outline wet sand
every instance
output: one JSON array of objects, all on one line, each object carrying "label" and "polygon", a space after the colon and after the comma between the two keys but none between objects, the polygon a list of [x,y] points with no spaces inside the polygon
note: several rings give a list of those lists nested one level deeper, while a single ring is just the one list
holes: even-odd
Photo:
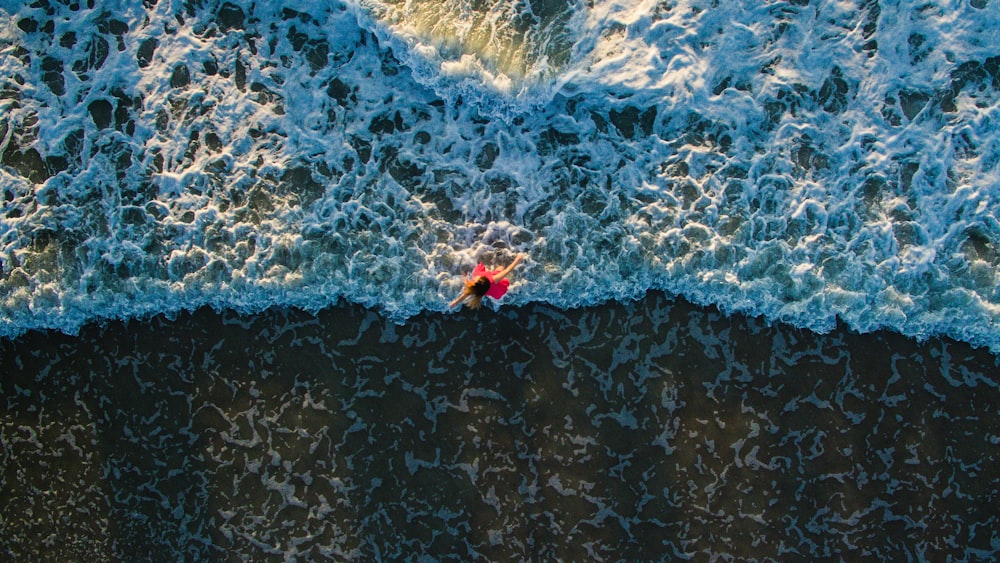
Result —
[{"label": "wet sand", "polygon": [[892,333],[858,335],[842,329],[824,335],[717,312],[652,292],[641,301],[568,311],[542,306],[423,315],[399,326],[360,306],[333,307],[314,315],[287,309],[249,317],[203,310],[181,316],[86,327],[78,336],[39,332],[0,342],[0,440],[0,553],[13,560],[209,559],[452,560],[865,559],[986,560],[1000,553],[1000,419],[999,358],[961,343],[938,340],[920,344]]}]

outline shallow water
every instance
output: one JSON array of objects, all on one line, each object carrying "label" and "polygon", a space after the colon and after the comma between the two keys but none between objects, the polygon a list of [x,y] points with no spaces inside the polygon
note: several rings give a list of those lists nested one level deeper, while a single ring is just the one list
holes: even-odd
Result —
[{"label": "shallow water", "polygon": [[991,560],[1000,552],[997,504],[1000,485],[999,359],[962,343],[934,340],[923,345],[887,332],[861,336],[839,328],[827,336],[698,307],[654,293],[637,302],[567,311],[540,305],[453,315],[423,314],[401,325],[359,307],[334,307],[313,315],[293,310],[248,317],[210,312],[85,328],[79,337],[39,332],[0,342],[2,474],[0,548],[13,560],[110,560],[157,553],[165,559],[506,560],[721,560],[858,559]]},{"label": "shallow water", "polygon": [[995,2],[710,2],[706,0],[567,2],[247,2],[243,1],[0,2],[0,335],[50,328],[73,332],[91,320],[140,317],[207,306],[250,313],[281,305],[316,311],[342,300],[375,308],[398,321],[425,311],[442,311],[476,261],[500,266],[518,252],[529,255],[507,303],[545,302],[564,308],[635,298],[654,288],[704,304],[824,331],[842,322],[861,332],[890,329],[919,339],[941,334],[1000,352],[998,117],[1000,109],[1000,10]]},{"label": "shallow water", "polygon": [[[13,560],[209,559],[698,560],[988,560],[997,559],[1000,336],[999,7],[993,0],[936,3],[664,0],[484,2],[127,0],[0,2],[0,553]],[[476,313],[443,311],[477,261],[497,267],[526,254],[503,301]]]}]

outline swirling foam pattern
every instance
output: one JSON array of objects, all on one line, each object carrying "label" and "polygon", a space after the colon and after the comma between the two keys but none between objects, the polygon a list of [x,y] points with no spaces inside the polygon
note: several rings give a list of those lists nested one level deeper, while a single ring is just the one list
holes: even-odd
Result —
[{"label": "swirling foam pattern", "polygon": [[573,307],[663,290],[697,301],[825,332],[841,321],[859,332],[887,328],[918,338],[941,334],[1000,351],[998,172],[999,10],[986,0],[953,3],[652,1],[467,3],[177,1],[111,2],[0,2],[0,187],[0,333],[9,337],[37,327],[74,331],[87,321],[168,313],[204,305],[247,312],[281,305],[317,310],[340,300],[376,307],[395,320],[444,307],[476,260],[503,264],[516,252],[529,254],[506,301]]}]

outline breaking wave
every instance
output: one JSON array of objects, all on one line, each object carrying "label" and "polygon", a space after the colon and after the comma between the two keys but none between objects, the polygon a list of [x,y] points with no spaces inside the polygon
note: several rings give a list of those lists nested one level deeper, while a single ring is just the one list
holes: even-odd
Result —
[{"label": "breaking wave", "polygon": [[476,261],[499,264],[526,253],[505,303],[548,302],[560,307],[575,307],[662,290],[702,303],[824,332],[840,321],[861,332],[887,328],[918,339],[940,334],[1000,351],[998,124],[1000,53],[994,40],[1000,21],[996,8],[975,0],[950,9],[873,1],[832,3],[687,1],[415,3],[203,2],[0,3],[0,190],[0,335],[15,336],[32,329],[76,330],[86,322],[174,312],[204,305],[247,312],[283,305],[317,310],[343,300],[376,308],[398,321],[423,311],[442,311]]}]

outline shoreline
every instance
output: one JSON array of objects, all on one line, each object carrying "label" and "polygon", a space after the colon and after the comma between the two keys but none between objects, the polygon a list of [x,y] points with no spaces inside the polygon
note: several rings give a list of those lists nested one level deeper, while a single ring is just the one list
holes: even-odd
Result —
[{"label": "shoreline", "polygon": [[918,348],[939,346],[943,344],[963,346],[976,353],[996,358],[1000,366],[1000,353],[992,352],[986,344],[980,346],[945,335],[934,335],[921,339],[886,328],[868,332],[858,332],[838,318],[833,329],[824,333],[796,326],[783,321],[769,321],[764,315],[752,315],[741,312],[726,312],[716,305],[699,305],[683,297],[659,289],[650,289],[637,299],[623,300],[610,300],[595,304],[564,308],[541,302],[516,305],[503,304],[495,309],[487,305],[478,311],[470,311],[464,307],[447,312],[426,310],[399,321],[379,309],[341,299],[336,303],[315,310],[295,305],[272,305],[259,311],[244,312],[232,307],[218,308],[208,304],[195,307],[137,317],[95,319],[82,324],[74,334],[57,328],[30,329],[14,337],[0,337],[0,343],[15,344],[25,339],[59,335],[70,339],[116,327],[149,324],[172,324],[184,319],[213,317],[226,318],[241,318],[251,322],[259,318],[279,316],[313,317],[317,319],[337,317],[338,312],[353,311],[375,315],[385,323],[403,327],[451,317],[460,320],[471,314],[490,315],[521,315],[543,310],[559,311],[568,313],[620,308],[632,308],[660,301],[667,301],[673,305],[708,314],[715,314],[731,319],[734,323],[751,324],[779,331],[807,333],[819,338],[835,335],[850,336],[854,338],[884,338],[890,335],[909,343],[910,347]]}]

